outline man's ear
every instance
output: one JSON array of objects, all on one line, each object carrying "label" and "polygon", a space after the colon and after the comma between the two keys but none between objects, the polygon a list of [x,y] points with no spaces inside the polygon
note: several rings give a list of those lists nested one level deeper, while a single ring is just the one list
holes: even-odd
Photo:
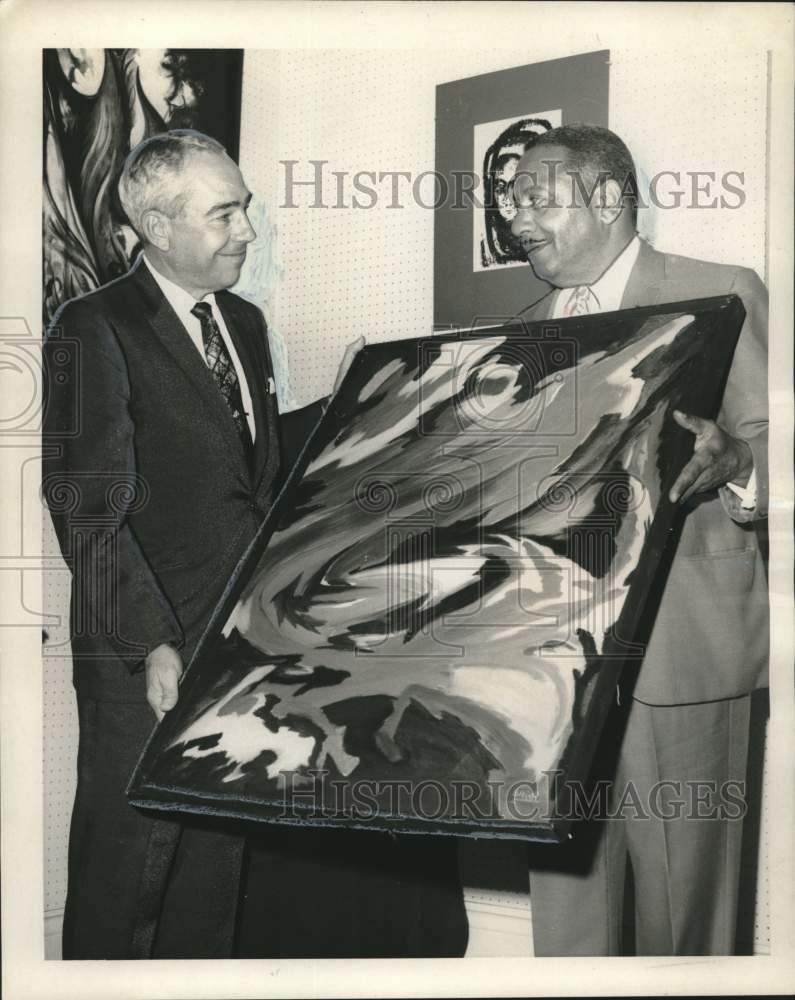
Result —
[{"label": "man's ear", "polygon": [[141,223],[142,235],[145,241],[162,252],[169,252],[171,244],[171,230],[170,219],[161,211],[154,209],[149,209],[142,215]]},{"label": "man's ear", "polygon": [[612,224],[621,215],[623,208],[623,203],[621,187],[615,179],[609,178],[600,185],[598,196],[598,209],[600,217],[607,225]]}]

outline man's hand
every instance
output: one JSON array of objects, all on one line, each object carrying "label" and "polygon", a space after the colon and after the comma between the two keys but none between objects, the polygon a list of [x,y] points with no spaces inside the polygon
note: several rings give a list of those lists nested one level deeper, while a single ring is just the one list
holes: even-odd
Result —
[{"label": "man's hand", "polygon": [[336,393],[341,385],[344,378],[352,364],[356,354],[365,344],[365,336],[361,336],[346,346],[344,354],[338,370],[332,391],[332,395]]},{"label": "man's hand", "polygon": [[712,490],[733,482],[741,487],[747,483],[753,468],[753,457],[748,443],[726,433],[713,421],[676,411],[672,414],[678,424],[695,435],[694,454],[680,474],[669,493],[670,502],[684,501],[695,493]]},{"label": "man's hand", "polygon": [[147,700],[154,711],[158,721],[162,719],[165,713],[176,705],[178,698],[178,684],[183,672],[183,664],[179,652],[170,644],[161,644],[150,652],[145,661],[147,688]]}]

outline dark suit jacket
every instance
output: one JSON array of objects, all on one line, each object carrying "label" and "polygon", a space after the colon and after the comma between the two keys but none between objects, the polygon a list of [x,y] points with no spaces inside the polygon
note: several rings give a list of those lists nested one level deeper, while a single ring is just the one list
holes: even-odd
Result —
[{"label": "dark suit jacket", "polygon": [[[735,353],[717,422],[730,433],[749,442],[757,475],[758,505],[752,516],[741,510],[739,502],[727,491],[700,494],[689,503],[679,543],[661,599],[633,697],[651,704],[684,704],[734,697],[767,683],[768,639],[768,608],[766,575],[758,537],[759,519],[766,516],[768,495],[767,292],[754,271],[657,252],[643,241],[622,300],[621,309],[737,293],[746,308],[746,317]],[[527,321],[548,319],[555,299],[553,291],[520,314]]]},{"label": "dark suit jacket", "polygon": [[[248,460],[228,409],[200,355],[141,259],[127,275],[60,308],[45,341],[46,403],[43,492],[51,512],[63,554],[73,573],[71,619],[76,690],[99,700],[136,701],[145,699],[143,657],[161,642],[175,643],[187,663],[229,578],[271,504],[284,467],[276,398],[266,390],[272,372],[263,317],[256,307],[227,291],[215,296],[242,362],[251,392],[256,430],[254,461]],[[321,411],[309,407],[292,422],[306,434]]]}]

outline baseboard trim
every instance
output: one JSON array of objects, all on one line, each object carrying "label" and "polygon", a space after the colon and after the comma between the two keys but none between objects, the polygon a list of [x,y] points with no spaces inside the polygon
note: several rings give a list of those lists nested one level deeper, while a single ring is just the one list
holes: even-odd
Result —
[{"label": "baseboard trim", "polygon": [[64,911],[62,906],[61,908],[46,910],[44,916],[44,954],[45,960],[60,960],[62,956],[62,946],[61,941]]},{"label": "baseboard trim", "polygon": [[[488,893],[488,899],[475,891],[465,893],[465,903],[469,924],[469,941],[465,957],[488,957],[533,956],[532,920],[528,898],[518,894],[504,894],[504,899],[498,898],[496,893]],[[45,911],[44,918],[44,960],[60,960],[62,956],[61,943],[64,911],[62,907]],[[771,955],[769,946],[758,941],[753,948],[749,947],[747,952],[756,955]]]},{"label": "baseboard trim", "polygon": [[517,894],[501,893],[505,898],[499,899],[495,893],[489,893],[487,899],[475,892],[465,892],[465,903],[469,924],[469,941],[465,957],[490,957],[533,956],[532,922],[528,897]]}]

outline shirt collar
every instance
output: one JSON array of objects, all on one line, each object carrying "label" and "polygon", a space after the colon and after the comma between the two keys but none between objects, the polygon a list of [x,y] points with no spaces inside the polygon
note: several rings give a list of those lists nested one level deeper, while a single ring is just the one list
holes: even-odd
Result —
[{"label": "shirt collar", "polygon": [[[143,252],[142,256],[146,266],[167,300],[177,314],[181,317],[191,312],[197,301],[191,294],[159,272]],[[215,293],[208,293],[201,301],[207,301],[212,307],[216,306]]]}]

